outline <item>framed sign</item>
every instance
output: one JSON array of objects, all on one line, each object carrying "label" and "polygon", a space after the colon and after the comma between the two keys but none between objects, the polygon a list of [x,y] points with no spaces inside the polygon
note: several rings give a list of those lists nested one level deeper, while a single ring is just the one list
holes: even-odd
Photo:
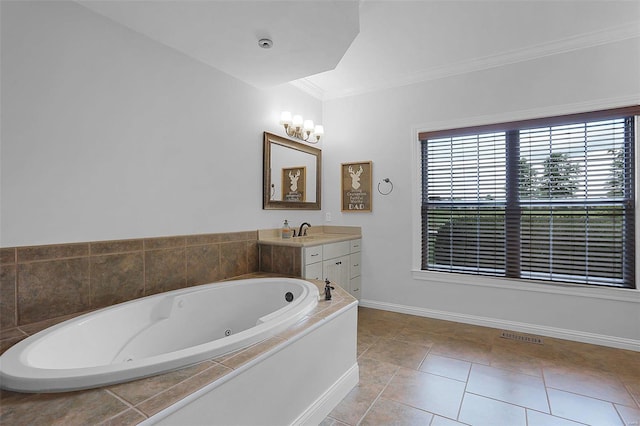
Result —
[{"label": "framed sign", "polygon": [[372,208],[372,195],[371,191],[372,187],[372,161],[366,162],[342,163],[341,168],[341,180],[342,212],[371,212]]},{"label": "framed sign", "polygon": [[306,166],[302,166],[298,167],[288,167],[282,169],[282,201],[306,202]]}]

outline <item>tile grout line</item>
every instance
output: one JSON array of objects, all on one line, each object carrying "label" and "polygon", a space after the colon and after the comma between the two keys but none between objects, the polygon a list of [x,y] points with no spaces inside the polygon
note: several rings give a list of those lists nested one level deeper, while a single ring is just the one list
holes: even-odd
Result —
[{"label": "tile grout line", "polygon": [[[548,392],[549,386],[547,386],[546,379],[544,364],[540,366],[542,376],[541,377],[542,379],[545,392],[547,403],[549,410],[549,414],[553,416],[551,405],[550,397]],[[528,421],[528,417],[529,417],[527,413],[525,413],[526,415],[527,423]]]},{"label": "tile grout line", "polygon": [[114,420],[114,419],[123,414],[129,410],[132,410],[144,417],[142,418],[148,419],[149,417],[135,406],[125,399],[121,397],[114,392],[108,389],[104,389],[106,393],[110,394],[112,396],[123,403],[129,408],[108,418],[101,422],[100,424],[104,424],[108,421]]},{"label": "tile grout line", "polygon": [[[463,403],[466,395],[467,395],[467,388],[469,383],[471,372],[473,368],[473,366],[477,363],[471,362],[470,363],[469,372],[467,373],[467,377],[465,381],[465,385],[460,402],[460,404],[456,415],[456,419],[454,420],[461,422],[460,419],[461,412]],[[453,358],[456,359],[458,358]]]},{"label": "tile grout line", "polygon": [[383,387],[381,391],[379,393],[374,399],[360,419],[356,422],[356,426],[359,426],[364,419],[365,419],[367,415],[380,398],[391,382],[396,376],[402,367],[398,365],[396,370],[391,377],[386,383]]}]

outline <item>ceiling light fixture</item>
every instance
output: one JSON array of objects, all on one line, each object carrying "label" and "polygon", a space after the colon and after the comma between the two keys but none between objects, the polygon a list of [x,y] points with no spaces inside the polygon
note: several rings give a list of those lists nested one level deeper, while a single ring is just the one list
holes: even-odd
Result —
[{"label": "ceiling light fixture", "polygon": [[322,125],[314,125],[313,120],[304,120],[301,115],[293,115],[288,111],[283,111],[281,114],[280,124],[283,125],[288,136],[297,138],[310,143],[317,143],[324,134],[324,130]]}]

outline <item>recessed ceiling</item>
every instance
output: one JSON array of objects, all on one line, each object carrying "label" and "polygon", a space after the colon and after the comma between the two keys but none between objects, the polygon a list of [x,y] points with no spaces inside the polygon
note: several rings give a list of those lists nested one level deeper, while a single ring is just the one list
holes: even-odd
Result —
[{"label": "recessed ceiling", "polygon": [[[240,1],[235,0],[131,1],[89,1],[79,2],[96,12],[255,86],[264,87],[289,82],[324,100],[454,75],[631,38],[638,40],[638,49],[630,55],[640,55],[640,2],[608,0],[592,1],[482,0],[402,1],[398,0]],[[263,37],[271,38],[274,43],[273,49],[260,49],[256,42]]]},{"label": "recessed ceiling", "polygon": [[[123,25],[257,87],[272,86],[333,69],[339,62],[359,31],[358,0],[325,1],[234,1],[212,0],[149,1],[81,0],[80,4]],[[258,41],[266,37],[274,42],[270,49],[259,48]]]}]

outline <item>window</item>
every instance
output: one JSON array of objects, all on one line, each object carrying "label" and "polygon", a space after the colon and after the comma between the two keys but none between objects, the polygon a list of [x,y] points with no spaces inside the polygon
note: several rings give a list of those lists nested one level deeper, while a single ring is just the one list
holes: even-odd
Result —
[{"label": "window", "polygon": [[422,169],[422,270],[428,270],[621,287],[635,288],[635,233],[634,116],[640,108],[631,108],[468,129],[420,133]]}]

